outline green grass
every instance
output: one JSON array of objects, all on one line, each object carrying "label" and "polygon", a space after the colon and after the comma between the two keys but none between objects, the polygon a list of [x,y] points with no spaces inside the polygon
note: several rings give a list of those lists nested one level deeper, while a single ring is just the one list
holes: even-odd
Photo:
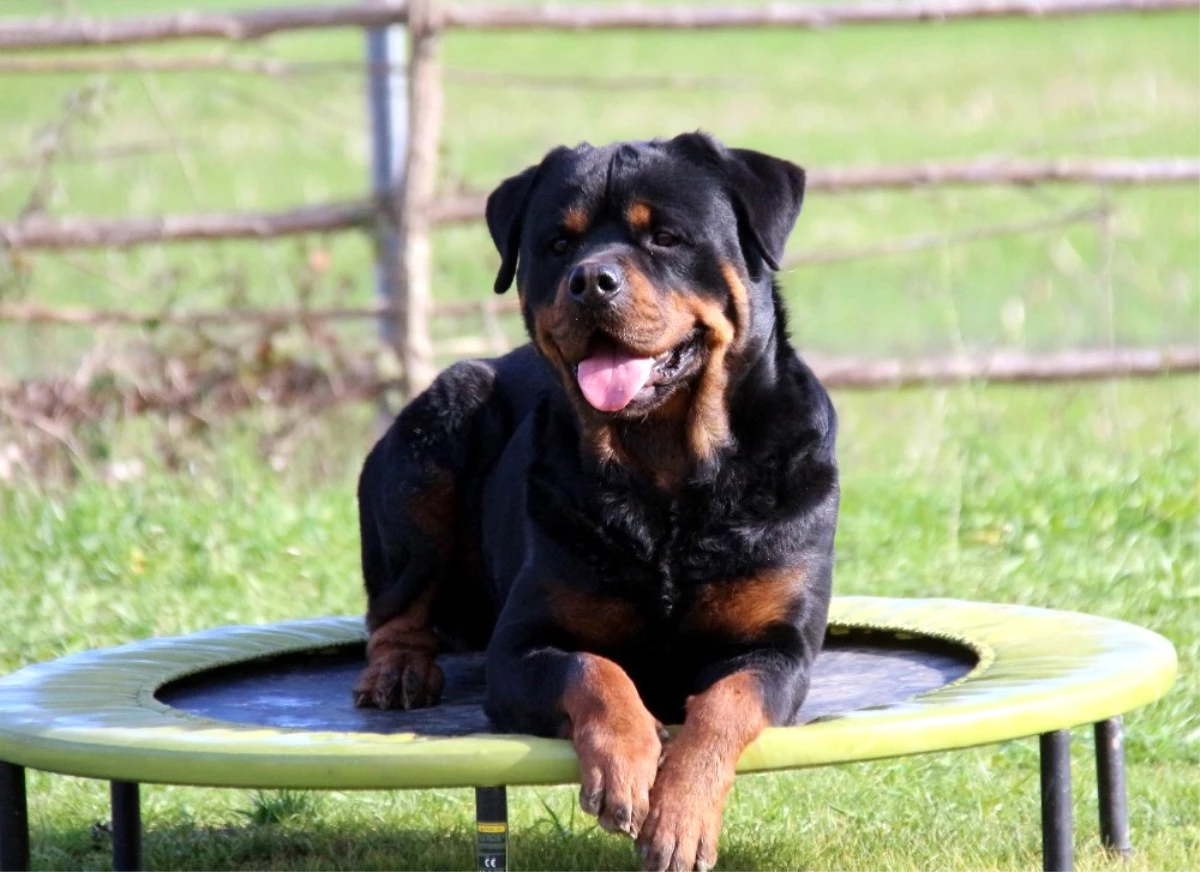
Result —
[{"label": "green grass", "polygon": [[[845,486],[836,583],[839,593],[958,597],[1083,610],[1148,625],[1175,643],[1181,659],[1180,681],[1166,699],[1127,717],[1130,799],[1137,853],[1132,868],[1188,870],[1200,859],[1197,697],[1200,445],[1196,378],[1040,389],[992,388],[839,395]],[[280,475],[249,458],[236,433],[210,452],[197,452],[192,476],[178,477],[151,467],[143,478],[118,484],[86,477],[70,489],[19,486],[0,493],[0,602],[7,619],[0,670],[98,645],[231,623],[361,611],[351,473],[366,441],[322,445],[345,470],[313,479],[300,466]],[[723,844],[724,868],[1034,868],[1039,860],[1036,745],[1028,741],[944,755],[742,779],[730,800]],[[149,787],[146,791],[147,859],[152,868],[460,868],[470,864],[470,794],[462,791],[324,796]],[[513,790],[513,861],[517,868],[630,868],[634,861],[628,844],[600,832],[578,811],[568,787]],[[30,780],[36,863],[45,869],[102,866],[107,837],[92,826],[107,815],[102,786],[40,773]],[[1076,732],[1076,803],[1081,868],[1122,868],[1101,856],[1095,832],[1095,788],[1088,731]]]},{"label": "green grass", "polygon": [[[1200,379],[1183,378],[1034,388],[980,387],[838,395],[844,487],[836,587],[841,594],[965,597],[1082,610],[1140,623],[1166,635],[1180,652],[1180,681],[1165,699],[1127,718],[1130,800],[1138,869],[1196,869],[1200,859]],[[450,35],[444,47],[449,69],[530,74],[723,76],[726,86],[670,91],[529,91],[450,80],[442,152],[442,186],[488,187],[559,142],[644,137],[703,126],[730,142],[780,153],[810,167],[997,156],[1152,157],[1200,152],[1200,67],[1195,13],[1047,21],[857,28],[818,33]],[[255,413],[178,442],[169,466],[154,449],[175,432],[151,422],[75,434],[93,456],[73,483],[0,479],[0,671],[89,648],[226,624],[362,611],[352,481],[369,443],[370,413],[354,408],[306,424],[297,452],[266,463],[258,449],[269,415]],[[803,349],[876,355],[993,347],[1050,348],[1195,341],[1200,324],[1200,200],[1194,187],[1137,190],[1057,188],[811,196],[793,241],[793,251],[826,251],[1034,218],[1101,202],[1116,209],[1109,243],[1093,226],[793,271],[782,277]],[[273,207],[362,195],[368,178],[362,82],[339,73],[282,82],[203,73],[14,77],[0,82],[0,217],[17,214],[37,179],[10,162],[28,156],[69,95],[90,86],[102,97],[71,139],[80,150],[172,135],[178,146],[159,155],[54,169],[49,214],[111,215]],[[1036,744],[1029,740],[951,754],[740,779],[729,802],[722,845],[723,868],[1028,869],[1040,865]],[[470,792],[304,794],[146,787],[146,860],[151,868],[464,868],[472,864]],[[238,243],[0,258],[0,295],[51,304],[155,308],[371,299],[368,242],[351,235],[261,244]],[[633,868],[633,850],[578,812],[571,788],[512,791],[514,868]],[[30,798],[37,868],[106,868],[109,845],[105,785],[33,773]],[[126,333],[0,327],[0,375],[67,372],[96,343],[121,344]],[[481,227],[438,234],[436,294],[445,299],[487,297],[497,259]],[[1099,851],[1089,734],[1077,732],[1075,761],[1078,867],[1125,869]],[[302,60],[359,58],[358,33],[292,35],[236,51]],[[95,15],[164,8],[153,0],[98,0],[77,6]],[[308,249],[328,250],[334,266],[317,278],[303,268]],[[7,0],[2,15],[42,14],[45,0]],[[137,52],[176,55],[205,47],[174,45]],[[350,338],[374,331],[366,324],[343,329]]]}]

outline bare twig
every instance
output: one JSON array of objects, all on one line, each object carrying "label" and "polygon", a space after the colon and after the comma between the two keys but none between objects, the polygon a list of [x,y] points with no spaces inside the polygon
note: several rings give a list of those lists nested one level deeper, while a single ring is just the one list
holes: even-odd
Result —
[{"label": "bare twig", "polygon": [[845,25],[902,23],[1007,17],[1065,17],[1118,11],[1154,12],[1194,7],[1194,0],[962,0],[914,2],[868,2],[825,5],[821,4],[771,3],[759,6],[661,6],[637,5],[580,7],[568,3],[521,6],[447,4],[444,15],[445,26],[475,29],[546,29],[573,30],[670,28],[675,29],[722,29],[776,27],[823,29]]},{"label": "bare twig", "polygon": [[335,6],[303,6],[236,12],[214,12],[188,11],[156,16],[119,18],[15,19],[0,22],[0,49],[64,47],[94,45],[117,45],[199,38],[214,38],[238,41],[258,39],[278,32],[320,28],[355,27],[382,27],[406,20],[406,3],[401,0],[380,0],[376,3]]},{"label": "bare twig", "polygon": [[[370,64],[359,61],[285,61],[269,58],[242,57],[221,51],[196,56],[167,58],[134,55],[55,57],[16,57],[0,58],[0,75],[24,74],[35,75],[83,74],[117,72],[189,73],[206,72],[257,75],[274,78],[288,78],[334,74],[361,75],[365,72],[403,71],[407,66],[399,64]],[[449,67],[443,70],[445,80],[478,86],[538,90],[588,90],[745,89],[751,86],[751,80],[737,77],[677,75],[576,76],[503,73]]]},{"label": "bare twig", "polygon": [[149,327],[168,326],[187,328],[230,325],[282,326],[294,323],[304,324],[319,321],[356,320],[374,319],[395,312],[392,308],[384,305],[356,307],[253,309],[234,308],[197,312],[164,311],[144,313],[109,309],[103,310],[78,307],[66,308],[50,307],[28,302],[0,302],[0,322],[52,325]]},{"label": "bare twig", "polygon": [[58,249],[103,247],[122,248],[151,243],[247,238],[263,239],[319,232],[352,229],[371,225],[386,207],[361,201],[351,203],[310,206],[277,213],[248,213],[179,215],[131,219],[33,218],[18,222],[0,222],[0,246],[15,249]]},{"label": "bare twig", "polygon": [[1076,183],[1118,185],[1165,184],[1200,181],[1200,160],[1166,158],[1145,160],[1099,159],[1014,160],[990,159],[954,163],[815,170],[809,176],[809,190],[840,193],[869,189],[900,189],[945,186],[1028,185],[1055,183]]},{"label": "bare twig", "polygon": [[[842,25],[900,23],[1007,17],[1061,17],[1113,12],[1155,12],[1194,8],[1197,0],[940,0],[910,3],[880,1],[826,5],[775,3],[751,7],[623,6],[580,6],[563,3],[520,6],[440,5],[430,26],[476,29],[545,29],[574,30],[663,28],[688,29],[786,27],[821,29]],[[407,4],[398,0],[384,0],[376,4],[298,7],[237,12],[186,12],[137,18],[15,19],[0,23],[0,49],[17,49],[128,44],[198,38],[217,38],[237,41],[254,39],[289,30],[344,27],[379,27],[405,21]]]},{"label": "bare twig", "polygon": [[332,72],[361,73],[365,66],[362,62],[346,61],[283,61],[266,58],[239,57],[223,51],[188,57],[156,57],[127,54],[98,56],[36,57],[29,56],[0,58],[0,74],[52,75],[63,74],[88,74],[116,72],[190,73],[207,72],[249,74],[283,78],[309,73],[314,74]]},{"label": "bare twig", "polygon": [[76,127],[80,123],[93,119],[104,88],[94,84],[86,84],[68,94],[62,101],[60,115],[52,122],[46,125],[38,132],[35,145],[36,153],[32,158],[35,171],[35,177],[25,203],[18,213],[21,219],[27,219],[42,212],[50,197],[53,184],[53,169],[59,155],[71,150]]},{"label": "bare twig", "polygon": [[976,380],[995,382],[1041,382],[1151,376],[1200,370],[1200,347],[1170,347],[1161,349],[1115,348],[1038,353],[1011,351],[910,360],[877,360],[806,355],[806,359],[827,386],[837,388],[875,388],[948,383]]},{"label": "bare twig", "polygon": [[[97,163],[166,152],[179,147],[190,147],[194,140],[167,138],[163,139],[134,141],[89,149],[79,149],[69,148],[59,151],[55,159],[55,164]],[[44,160],[40,156],[0,158],[0,172],[28,170],[39,167]]]},{"label": "bare twig", "polygon": [[[950,186],[972,186],[1035,185],[1051,183],[1125,185],[1173,184],[1200,181],[1200,160],[1176,158],[1145,160],[1010,160],[992,159],[951,163],[852,168],[814,169],[807,173],[807,191],[837,194],[872,190],[905,189]],[[435,206],[435,220],[441,224],[464,223],[481,219],[486,201],[486,194],[465,192],[444,196]]]}]

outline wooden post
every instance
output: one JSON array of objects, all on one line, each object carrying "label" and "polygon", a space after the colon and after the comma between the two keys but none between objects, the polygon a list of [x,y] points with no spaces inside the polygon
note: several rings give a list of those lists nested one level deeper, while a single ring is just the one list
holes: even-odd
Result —
[{"label": "wooden post", "polygon": [[432,311],[432,266],[431,231],[437,176],[437,160],[443,101],[439,56],[440,18],[437,0],[409,0],[409,139],[403,187],[397,193],[399,201],[399,248],[396,341],[403,368],[402,381],[407,400],[424,389],[434,377],[430,323]]}]

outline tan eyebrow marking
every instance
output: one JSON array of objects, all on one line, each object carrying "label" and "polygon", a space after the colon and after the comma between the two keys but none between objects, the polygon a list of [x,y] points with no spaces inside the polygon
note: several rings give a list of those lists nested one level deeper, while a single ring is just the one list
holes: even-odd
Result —
[{"label": "tan eyebrow marking", "polygon": [[565,229],[574,234],[581,235],[586,232],[589,224],[589,217],[586,211],[582,208],[578,206],[572,206],[564,212],[563,221],[563,225]]},{"label": "tan eyebrow marking", "polygon": [[628,225],[635,231],[640,232],[644,232],[650,228],[652,215],[650,207],[645,202],[635,202],[628,207],[625,215]]}]

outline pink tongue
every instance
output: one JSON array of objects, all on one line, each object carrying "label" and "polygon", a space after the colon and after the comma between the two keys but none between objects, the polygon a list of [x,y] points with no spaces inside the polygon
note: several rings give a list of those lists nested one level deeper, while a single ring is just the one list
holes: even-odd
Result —
[{"label": "pink tongue", "polygon": [[577,373],[578,383],[585,397],[594,408],[608,412],[620,410],[629,404],[649,380],[654,358],[636,358],[615,349],[605,349],[579,363]]}]

